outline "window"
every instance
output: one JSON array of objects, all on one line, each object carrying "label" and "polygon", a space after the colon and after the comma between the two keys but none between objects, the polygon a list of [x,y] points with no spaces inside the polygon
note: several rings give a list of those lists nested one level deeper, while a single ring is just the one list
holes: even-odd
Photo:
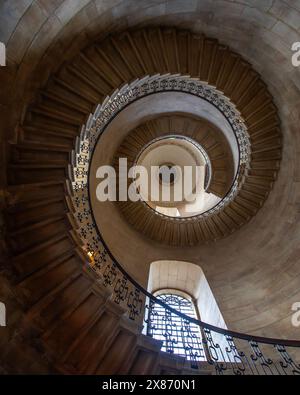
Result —
[{"label": "window", "polygon": [[[194,324],[187,320],[169,311],[159,304],[155,303],[150,310],[147,330],[149,335],[158,340],[164,341],[161,350],[170,353],[179,355],[185,357],[187,360],[196,361],[206,360],[204,349],[202,343],[201,331],[198,325]],[[166,290],[158,292],[160,293],[154,296],[170,307],[192,318],[197,318],[196,309],[192,299],[187,295],[182,296],[184,293],[176,294],[173,292],[175,291]]]},{"label": "window", "polygon": [[[228,329],[204,273],[200,266],[189,262],[170,260],[159,260],[151,263],[150,267],[147,290],[166,305],[192,318],[199,319],[204,322],[224,329]],[[146,309],[145,318],[147,325],[144,329],[144,333],[154,338],[163,342],[162,347],[162,351],[182,356],[193,363],[190,364],[194,366],[193,362],[206,361],[210,352],[206,344],[202,341],[205,337],[203,330],[197,325],[169,311],[157,302],[149,306],[151,307]],[[212,333],[212,341],[221,346],[227,346],[225,337],[216,333]],[[220,355],[218,360],[224,360],[224,356]],[[149,301],[145,304],[149,305]]]}]

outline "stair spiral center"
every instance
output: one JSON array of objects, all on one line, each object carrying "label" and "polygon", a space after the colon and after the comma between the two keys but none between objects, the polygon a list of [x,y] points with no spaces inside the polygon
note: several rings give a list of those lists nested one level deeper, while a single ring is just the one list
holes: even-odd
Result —
[{"label": "stair spiral center", "polygon": [[[138,190],[142,201],[155,211],[171,217],[180,217],[196,215],[211,208],[212,199],[207,198],[209,194],[205,191],[208,187],[211,176],[211,165],[209,157],[203,148],[194,140],[183,135],[176,135],[172,134],[154,139],[144,146],[137,156],[134,163],[135,177],[138,181]],[[217,197],[219,202],[222,199]],[[216,198],[214,202],[216,205]]]}]

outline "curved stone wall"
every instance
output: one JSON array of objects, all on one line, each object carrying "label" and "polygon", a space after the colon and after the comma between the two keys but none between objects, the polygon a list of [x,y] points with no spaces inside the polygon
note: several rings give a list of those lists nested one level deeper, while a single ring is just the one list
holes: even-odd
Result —
[{"label": "curved stone wall", "polygon": [[[25,103],[36,94],[36,88],[45,82],[52,71],[57,69],[96,37],[130,26],[159,24],[185,27],[218,39],[235,50],[251,63],[262,76],[274,97],[282,123],[283,145],[283,156],[279,177],[265,205],[247,225],[231,236],[212,245],[180,251],[165,249],[152,251],[151,256],[147,255],[150,249],[144,249],[142,245],[131,254],[132,262],[141,265],[141,258],[145,258],[145,263],[160,259],[182,259],[201,264],[215,295],[229,328],[265,335],[300,339],[300,330],[291,325],[291,304],[300,300],[299,215],[300,183],[299,158],[300,142],[299,137],[300,105],[300,68],[294,68],[291,63],[291,46],[294,41],[300,41],[300,4],[296,1],[259,1],[253,0],[227,1],[186,0],[184,8],[181,1],[140,1],[136,10],[136,1],[59,1],[26,1],[12,0],[1,5],[1,31],[0,40],[7,44],[8,67],[0,70],[1,90],[1,135],[12,142],[18,139],[17,121],[22,116]],[[117,258],[121,258],[122,251],[116,251]],[[133,257],[139,252],[139,259]]]}]

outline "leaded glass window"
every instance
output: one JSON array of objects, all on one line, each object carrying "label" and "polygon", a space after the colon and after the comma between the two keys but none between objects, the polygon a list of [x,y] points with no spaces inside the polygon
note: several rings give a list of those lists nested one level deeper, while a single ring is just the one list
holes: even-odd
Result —
[{"label": "leaded glass window", "polygon": [[[149,335],[158,340],[163,341],[162,351],[182,356],[189,360],[200,361],[206,360],[202,342],[201,330],[199,326],[169,311],[157,303],[156,303],[151,306],[149,314],[147,331]],[[193,302],[190,298],[177,294],[169,293],[165,292],[155,296],[167,305],[191,318],[197,318],[195,307]]]}]

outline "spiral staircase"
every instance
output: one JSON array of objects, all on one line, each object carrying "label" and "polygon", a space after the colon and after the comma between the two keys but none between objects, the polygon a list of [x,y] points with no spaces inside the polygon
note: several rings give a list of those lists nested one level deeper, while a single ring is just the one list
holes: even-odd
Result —
[{"label": "spiral staircase", "polygon": [[[228,236],[250,220],[263,205],[275,182],[281,161],[282,141],[277,109],[265,83],[249,63],[228,47],[211,38],[175,28],[154,28],[125,30],[120,34],[112,34],[88,46],[51,76],[24,113],[17,130],[17,140],[9,144],[5,217],[6,228],[5,241],[7,257],[4,264],[7,288],[13,283],[13,290],[6,305],[16,312],[13,319],[18,329],[13,335],[7,331],[6,344],[0,342],[1,352],[0,360],[3,372],[26,373],[101,374],[215,374],[214,364],[201,362],[196,370],[187,365],[183,358],[160,351],[161,342],[142,334],[143,313],[138,313],[136,303],[143,305],[146,297],[136,283],[114,261],[113,254],[97,232],[87,239],[81,235],[80,229],[88,224],[87,217],[83,222],[76,215],[83,207],[74,201],[74,173],[80,164],[73,158],[80,154],[80,145],[99,106],[105,106],[117,91],[147,76],[188,76],[221,92],[236,108],[247,128],[251,149],[248,166],[242,175],[237,193],[218,211],[212,215],[187,221],[176,221],[155,214],[141,203],[120,202],[116,204],[120,214],[138,232],[159,243],[185,247],[190,245],[207,244]],[[212,164],[212,180],[208,189],[224,200],[233,182],[233,159],[228,143],[216,126],[198,117],[178,113],[158,116],[140,123],[127,134],[115,152],[112,163],[116,165],[119,157],[127,157],[129,163],[133,163],[139,151],[151,140],[174,132],[194,139],[200,143],[207,153]],[[122,300],[122,284],[130,289]]]}]

